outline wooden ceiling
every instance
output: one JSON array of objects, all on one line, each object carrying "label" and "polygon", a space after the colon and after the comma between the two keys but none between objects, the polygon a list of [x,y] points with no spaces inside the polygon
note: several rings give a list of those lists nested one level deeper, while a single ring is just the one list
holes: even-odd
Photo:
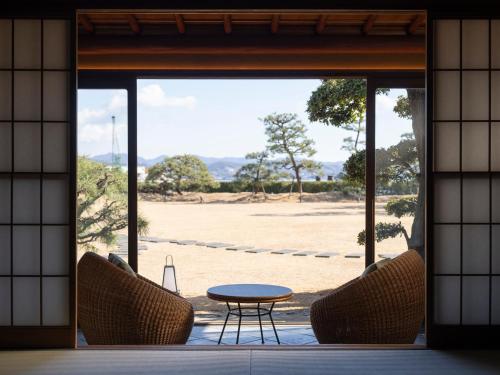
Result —
[{"label": "wooden ceiling", "polygon": [[[236,12],[232,13],[194,12],[181,13],[141,12],[125,13],[85,12],[79,14],[79,69],[277,69],[338,69],[350,66],[352,70],[369,69],[419,70],[425,67],[425,31],[426,15],[422,12],[341,12],[328,13],[296,12],[271,13],[259,12]],[[273,61],[272,55],[281,55],[279,61]]]}]

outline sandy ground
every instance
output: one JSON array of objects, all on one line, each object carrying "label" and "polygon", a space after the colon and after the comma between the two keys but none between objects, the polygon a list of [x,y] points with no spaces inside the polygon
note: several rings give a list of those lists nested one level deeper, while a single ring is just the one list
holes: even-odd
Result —
[{"label": "sandy ground", "polygon": [[[139,212],[151,222],[148,236],[208,242],[220,242],[264,248],[337,252],[341,255],[331,258],[299,257],[266,253],[254,254],[195,246],[184,246],[168,243],[147,243],[148,249],[139,254],[139,272],[154,281],[161,283],[166,254],[173,255],[180,292],[193,303],[198,321],[217,321],[224,317],[225,306],[210,300],[206,297],[206,290],[213,285],[232,283],[271,283],[290,287],[295,292],[292,301],[276,305],[276,321],[281,322],[295,322],[308,321],[308,308],[314,299],[332,289],[360,275],[364,268],[365,259],[346,259],[343,255],[350,252],[364,252],[364,248],[356,243],[357,234],[364,226],[364,202],[352,201],[338,201],[338,197],[334,197],[323,194],[313,194],[306,196],[303,203],[296,203],[296,197],[288,198],[288,194],[270,196],[265,202],[261,196],[253,200],[249,194],[238,194],[203,194],[201,204],[200,194],[189,194],[168,202],[139,200]],[[403,238],[396,238],[377,244],[377,252],[401,253],[407,247]],[[377,221],[396,222],[400,220],[385,215],[382,199],[377,204]],[[410,229],[412,218],[404,218],[402,223]]]}]

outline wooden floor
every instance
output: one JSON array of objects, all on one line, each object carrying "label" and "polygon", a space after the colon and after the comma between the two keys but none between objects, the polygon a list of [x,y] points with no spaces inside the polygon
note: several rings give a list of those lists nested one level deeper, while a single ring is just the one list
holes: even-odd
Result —
[{"label": "wooden floor", "polygon": [[442,352],[427,350],[296,350],[245,350],[211,350],[60,350],[0,352],[0,375],[13,375],[23,374],[38,375],[48,375],[135,374],[173,374],[235,375],[244,374],[305,374],[309,375],[322,374],[383,374],[387,375],[398,374],[412,375],[444,374],[500,374],[500,353],[493,351],[456,351]]}]

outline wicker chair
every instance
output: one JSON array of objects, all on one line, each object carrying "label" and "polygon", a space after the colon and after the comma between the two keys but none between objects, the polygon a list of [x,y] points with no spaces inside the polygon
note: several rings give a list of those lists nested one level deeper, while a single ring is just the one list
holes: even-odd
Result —
[{"label": "wicker chair", "polygon": [[136,278],[112,264],[99,255],[90,252],[83,255],[78,265],[78,318],[80,327],[89,345],[110,345],[114,344],[127,345],[152,344],[160,345],[165,344],[185,344],[191,332],[194,317],[192,305],[183,298],[163,288],[140,275]]},{"label": "wicker chair", "polygon": [[310,313],[312,326],[319,343],[324,344],[342,343],[367,344],[409,344],[414,342],[424,318],[425,300],[424,263],[420,255],[413,249],[400,255],[384,267],[369,274],[365,277],[352,280],[312,304]]}]

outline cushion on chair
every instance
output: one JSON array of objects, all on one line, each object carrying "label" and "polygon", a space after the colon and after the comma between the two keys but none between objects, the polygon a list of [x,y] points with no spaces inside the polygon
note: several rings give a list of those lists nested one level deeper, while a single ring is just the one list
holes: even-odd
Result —
[{"label": "cushion on chair", "polygon": [[109,253],[108,257],[108,261],[125,271],[131,275],[135,277],[137,277],[136,273],[134,271],[127,262],[117,255],[112,253]]},{"label": "cushion on chair", "polygon": [[370,264],[363,272],[360,277],[361,278],[363,278],[367,276],[367,275],[380,269],[387,265],[387,264],[391,262],[391,259],[386,259],[383,259],[375,263]]}]

